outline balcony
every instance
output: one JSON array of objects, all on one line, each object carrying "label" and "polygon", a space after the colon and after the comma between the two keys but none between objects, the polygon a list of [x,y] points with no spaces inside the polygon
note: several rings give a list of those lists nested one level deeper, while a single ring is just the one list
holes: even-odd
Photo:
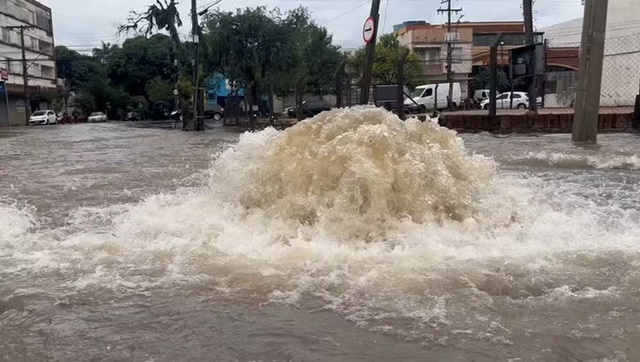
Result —
[{"label": "balcony", "polygon": [[439,75],[443,74],[445,69],[444,67],[444,63],[443,63],[439,61],[438,62],[434,61],[423,61],[422,64],[423,73],[426,75]]}]

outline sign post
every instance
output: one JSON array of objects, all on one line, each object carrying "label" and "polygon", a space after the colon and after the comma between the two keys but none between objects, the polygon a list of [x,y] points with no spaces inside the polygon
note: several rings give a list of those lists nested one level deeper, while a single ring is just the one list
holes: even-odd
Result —
[{"label": "sign post", "polygon": [[0,93],[4,93],[4,94],[6,109],[7,124],[10,128],[11,126],[10,117],[9,106],[8,91],[7,84],[6,80],[2,79],[4,80],[0,83]]},{"label": "sign post", "polygon": [[366,20],[363,27],[363,34],[362,32],[363,39],[366,44],[366,48],[365,63],[363,71],[361,92],[360,97],[360,104],[364,105],[368,104],[372,73],[375,60],[375,51],[377,32],[379,17],[379,11],[381,0],[372,0],[370,15]]}]

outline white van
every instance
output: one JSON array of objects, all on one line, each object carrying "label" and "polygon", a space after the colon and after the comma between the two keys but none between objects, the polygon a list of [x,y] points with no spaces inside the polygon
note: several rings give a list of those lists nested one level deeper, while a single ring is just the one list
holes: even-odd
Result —
[{"label": "white van", "polygon": [[[449,95],[449,83],[439,83],[437,84],[422,85],[415,88],[411,95],[411,98],[422,107],[427,110],[442,109],[446,109],[448,105],[447,99]],[[460,83],[453,83],[453,93],[452,106],[455,107],[461,104],[461,88]],[[415,106],[411,99],[406,99],[404,103],[410,108]]]}]

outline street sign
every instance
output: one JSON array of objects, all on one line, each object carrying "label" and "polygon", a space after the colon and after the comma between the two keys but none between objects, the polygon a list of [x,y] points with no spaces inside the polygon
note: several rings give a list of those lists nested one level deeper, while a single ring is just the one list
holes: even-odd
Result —
[{"label": "street sign", "polygon": [[6,83],[4,82],[0,82],[0,94],[5,94],[6,90]]},{"label": "street sign", "polygon": [[9,74],[7,69],[1,68],[0,69],[0,80],[5,81],[7,81],[9,78]]},{"label": "street sign", "polygon": [[363,39],[365,43],[365,44],[369,44],[373,40],[375,31],[375,20],[372,16],[366,19],[366,20],[363,27]]},{"label": "street sign", "polygon": [[173,95],[176,96],[180,95],[179,94],[178,90],[176,89],[173,90]]}]

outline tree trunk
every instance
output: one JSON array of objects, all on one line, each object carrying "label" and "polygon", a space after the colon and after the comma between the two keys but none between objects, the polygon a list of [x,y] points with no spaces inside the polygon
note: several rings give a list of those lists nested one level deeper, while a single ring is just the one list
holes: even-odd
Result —
[{"label": "tree trunk", "polygon": [[273,115],[273,111],[274,105],[273,107],[274,101],[273,99],[274,95],[274,86],[272,82],[270,82],[268,92],[268,116],[269,122],[271,126],[275,126],[274,125],[272,121]]},{"label": "tree trunk", "polygon": [[303,96],[304,88],[302,79],[299,79],[296,85],[296,110],[297,120],[300,121],[303,119],[303,108],[302,110]]}]

